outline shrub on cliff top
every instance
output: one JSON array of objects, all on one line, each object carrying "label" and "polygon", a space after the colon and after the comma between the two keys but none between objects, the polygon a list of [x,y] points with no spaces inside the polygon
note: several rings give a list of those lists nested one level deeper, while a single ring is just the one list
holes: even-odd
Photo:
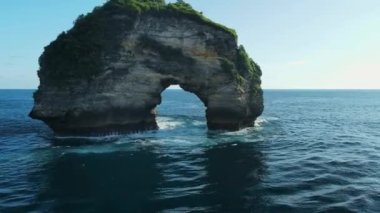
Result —
[{"label": "shrub on cliff top", "polygon": [[121,6],[132,11],[140,13],[144,11],[151,10],[153,9],[156,10],[162,9],[166,5],[165,0],[110,0],[110,2],[115,3]]},{"label": "shrub on cliff top", "polygon": [[196,22],[203,23],[215,28],[226,32],[230,34],[237,40],[237,36],[236,31],[225,26],[214,22],[207,18],[208,17],[203,16],[203,13],[193,9],[191,5],[183,2],[178,2],[176,3],[171,3],[167,5],[165,9],[170,12],[173,12],[178,14],[179,15],[184,15]]},{"label": "shrub on cliff top", "polygon": [[237,40],[237,35],[235,30],[229,28],[223,25],[216,23],[205,17],[202,13],[198,11],[193,9],[191,5],[187,3],[178,1],[179,2],[166,4],[164,0],[110,0],[110,2],[120,6],[132,12],[141,13],[151,11],[159,11],[161,15],[173,15],[177,17],[182,16],[188,17],[192,20],[202,24],[207,24],[207,25],[226,32],[232,35]]},{"label": "shrub on cliff top", "polygon": [[[120,32],[124,28],[124,25],[132,26],[132,23],[118,22],[113,19],[109,14],[113,12],[111,9],[105,10],[98,6],[89,14],[79,16],[75,23],[75,27],[66,32],[62,32],[55,41],[51,42],[45,49],[39,60],[40,67],[39,76],[50,80],[49,82],[59,86],[67,80],[80,79],[86,79],[90,81],[98,75],[103,72],[103,57],[107,52],[111,52],[118,47],[122,36]],[[112,8],[116,10],[121,10],[116,7]]]},{"label": "shrub on cliff top", "polygon": [[237,61],[237,65],[239,70],[242,71],[248,71],[249,73],[250,74],[259,77],[262,75],[260,67],[249,57],[243,45],[240,45],[238,50]]}]

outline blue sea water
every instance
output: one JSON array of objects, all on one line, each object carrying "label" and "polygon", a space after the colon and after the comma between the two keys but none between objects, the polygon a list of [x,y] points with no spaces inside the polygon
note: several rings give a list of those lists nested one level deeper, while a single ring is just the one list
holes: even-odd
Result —
[{"label": "blue sea water", "polygon": [[29,119],[27,115],[33,104],[31,90],[0,90],[0,212],[281,212],[380,212],[380,91],[333,91],[271,90],[265,91],[265,113],[258,119],[256,127],[234,132],[211,132],[207,130],[203,106],[195,96],[180,90],[167,90],[163,95],[163,102],[158,109],[160,130],[130,135],[112,135],[100,138],[56,138],[42,122]]}]

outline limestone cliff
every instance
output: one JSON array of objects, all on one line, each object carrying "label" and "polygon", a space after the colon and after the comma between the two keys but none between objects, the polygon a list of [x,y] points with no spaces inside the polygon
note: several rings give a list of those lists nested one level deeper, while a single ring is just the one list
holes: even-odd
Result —
[{"label": "limestone cliff", "polygon": [[43,121],[59,134],[97,134],[115,131],[124,132],[158,129],[155,119],[155,108],[161,101],[161,92],[171,85],[178,84],[185,90],[196,94],[207,107],[206,115],[209,129],[217,129],[236,130],[243,127],[254,125],[254,121],[263,112],[263,95],[261,87],[261,69],[248,56],[243,47],[237,45],[237,38],[234,31],[211,21],[185,3],[166,4],[159,0],[111,0],[87,15],[79,17],[72,29],[59,35],[57,39],[47,46],[39,61],[40,67],[38,73],[40,80],[38,91],[34,94],[35,104],[30,116]]}]

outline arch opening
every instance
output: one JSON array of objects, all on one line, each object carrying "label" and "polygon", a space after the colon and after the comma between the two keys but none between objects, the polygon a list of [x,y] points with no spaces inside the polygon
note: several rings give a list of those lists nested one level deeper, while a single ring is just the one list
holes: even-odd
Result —
[{"label": "arch opening", "polygon": [[170,130],[183,127],[188,128],[200,128],[205,129],[207,128],[206,121],[206,106],[199,97],[195,94],[191,92],[185,90],[178,84],[172,84],[162,91],[160,104],[157,105],[155,109],[156,116],[156,120],[159,130]]}]

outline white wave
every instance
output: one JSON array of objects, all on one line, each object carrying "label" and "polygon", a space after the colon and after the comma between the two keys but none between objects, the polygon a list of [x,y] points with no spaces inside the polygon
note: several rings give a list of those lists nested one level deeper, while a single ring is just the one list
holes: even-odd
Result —
[{"label": "white wave", "polygon": [[268,123],[272,123],[271,122],[279,120],[279,118],[275,117],[261,117],[257,118],[257,119],[255,123],[255,126],[260,128],[261,127],[266,124]]},{"label": "white wave", "polygon": [[267,119],[260,117],[255,121],[255,127],[257,128],[261,128],[270,121],[267,120]]},{"label": "white wave", "polygon": [[255,127],[246,127],[248,128],[244,128],[237,131],[228,132],[224,132],[220,135],[233,136],[237,136],[246,135],[251,132],[255,130]]},{"label": "white wave", "polygon": [[192,123],[192,125],[197,126],[203,126],[207,125],[206,122],[207,121],[194,120]]},{"label": "white wave", "polygon": [[164,130],[171,130],[184,125],[184,122],[182,121],[177,120],[173,118],[167,117],[158,117],[157,120],[157,124],[158,122],[159,129]]}]

